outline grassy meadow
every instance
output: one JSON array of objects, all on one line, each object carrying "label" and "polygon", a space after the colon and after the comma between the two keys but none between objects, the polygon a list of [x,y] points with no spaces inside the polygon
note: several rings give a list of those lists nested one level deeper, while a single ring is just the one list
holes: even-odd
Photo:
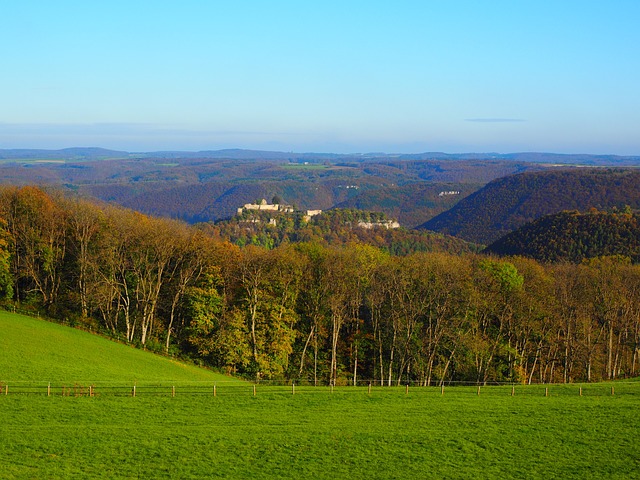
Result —
[{"label": "grassy meadow", "polygon": [[[296,387],[294,395],[291,387],[256,386],[240,382],[223,382],[223,377],[105,340],[90,334],[24,317],[4,314],[0,316],[0,382],[9,383],[9,395],[0,395],[0,478],[353,478],[640,478],[640,414],[640,382],[584,385],[581,397],[578,385],[551,385],[545,397],[545,386],[516,386],[514,397],[510,386],[482,387],[479,396],[476,387],[445,387],[444,396],[438,387],[374,387],[370,392],[367,387]],[[22,395],[12,389],[10,379],[66,381],[70,377],[95,384],[95,396],[47,394],[45,389]],[[163,390],[139,388],[138,395],[113,395],[109,386],[118,382],[129,382],[134,378],[163,386]],[[210,389],[194,391],[192,385],[219,385],[215,398]],[[177,384],[174,397],[167,386]],[[98,374],[106,383],[92,381]]]},{"label": "grassy meadow", "polygon": [[26,316],[0,311],[0,382],[18,387],[24,384],[34,385],[41,384],[72,385],[77,383],[82,385],[139,384],[163,382],[180,383],[191,383],[237,382],[229,377],[128,346],[107,340],[97,335]]}]

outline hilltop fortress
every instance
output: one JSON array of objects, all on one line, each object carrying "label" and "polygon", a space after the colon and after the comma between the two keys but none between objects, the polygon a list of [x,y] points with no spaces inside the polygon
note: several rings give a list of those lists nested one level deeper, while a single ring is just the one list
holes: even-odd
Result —
[{"label": "hilltop fortress", "polygon": [[[246,211],[268,211],[284,213],[297,213],[294,207],[290,205],[274,203],[276,204],[268,204],[266,200],[262,199],[260,202],[244,204],[244,206],[237,209],[237,215],[242,215]],[[308,221],[313,216],[321,214],[323,210],[307,210],[302,212],[306,221]]]},{"label": "hilltop fortress", "polygon": [[[247,203],[237,209],[237,215],[242,216],[247,212],[272,212],[282,214],[301,214],[303,219],[307,222],[314,216],[321,215],[323,211],[319,209],[297,211],[292,205],[277,203],[269,204],[264,198],[263,200],[253,203]],[[373,222],[365,221],[358,221],[357,226],[362,228],[369,229],[380,227],[391,229],[399,228],[400,224],[396,221],[392,220]],[[251,223],[260,223],[260,220],[256,218],[246,220]],[[275,218],[269,218],[268,223],[274,225],[277,223]]]}]

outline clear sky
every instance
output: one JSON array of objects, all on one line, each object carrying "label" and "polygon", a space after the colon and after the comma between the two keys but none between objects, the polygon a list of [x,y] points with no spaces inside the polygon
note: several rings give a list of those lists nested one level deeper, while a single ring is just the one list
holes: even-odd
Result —
[{"label": "clear sky", "polygon": [[566,153],[640,154],[640,0],[450,0],[344,1],[90,0],[6,0],[0,6],[0,148],[54,148],[92,146],[139,151],[170,149],[193,150],[235,148],[327,152],[494,152],[544,151]]}]

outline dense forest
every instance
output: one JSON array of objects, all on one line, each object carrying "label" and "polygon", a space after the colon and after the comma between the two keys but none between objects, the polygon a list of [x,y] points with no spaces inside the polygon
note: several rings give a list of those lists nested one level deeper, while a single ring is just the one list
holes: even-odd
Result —
[{"label": "dense forest", "polygon": [[570,382],[617,378],[638,375],[640,346],[640,268],[623,257],[601,257],[582,264],[542,264],[523,258],[498,259],[486,255],[433,252],[396,256],[361,242],[332,247],[313,241],[287,242],[270,249],[248,245],[243,248],[178,221],[154,218],[122,208],[96,204],[27,186],[4,188],[0,194],[0,211],[3,222],[0,262],[0,289],[5,307],[37,310],[65,322],[101,331],[117,339],[155,351],[188,357],[203,364],[252,379],[286,379],[321,384],[348,384],[366,380],[386,385],[410,382],[426,385],[457,381],[488,382]]},{"label": "dense forest", "polygon": [[575,169],[570,169],[527,172],[509,176],[492,181],[479,190],[463,199],[452,208],[423,224],[424,228],[459,237],[471,242],[487,245],[525,224],[543,216],[566,210],[586,211],[593,207],[602,210],[616,208],[621,210],[628,206],[634,209],[640,209],[640,172],[636,169]]},{"label": "dense forest", "polygon": [[595,209],[585,213],[574,211],[567,211],[543,217],[525,225],[517,230],[508,234],[486,248],[486,252],[501,255],[519,255],[545,262],[557,262],[562,261],[577,262],[596,257],[618,255],[628,257],[636,264],[640,259],[640,226],[637,214],[632,213],[630,207],[619,211],[602,212]]}]

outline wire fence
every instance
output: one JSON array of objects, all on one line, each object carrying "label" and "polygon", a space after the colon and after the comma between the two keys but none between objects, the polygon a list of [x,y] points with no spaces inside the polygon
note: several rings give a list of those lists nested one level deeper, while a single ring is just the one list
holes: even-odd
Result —
[{"label": "wire fence", "polygon": [[389,395],[406,395],[430,397],[465,396],[511,396],[566,397],[570,396],[593,397],[632,395],[640,397],[640,381],[585,384],[535,384],[531,385],[511,384],[490,385],[480,384],[453,384],[433,386],[420,386],[407,384],[399,386],[383,386],[367,383],[356,386],[319,386],[299,385],[294,382],[287,384],[225,382],[215,383],[173,383],[169,382],[155,383],[63,383],[0,382],[0,399],[7,396],[22,395],[77,397],[158,397],[199,396],[222,397],[292,395],[316,395],[320,394],[384,396]]}]

